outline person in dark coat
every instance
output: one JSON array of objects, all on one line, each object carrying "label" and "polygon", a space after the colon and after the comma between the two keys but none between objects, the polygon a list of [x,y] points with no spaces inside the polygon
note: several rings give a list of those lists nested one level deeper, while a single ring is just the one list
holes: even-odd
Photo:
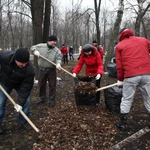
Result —
[{"label": "person in dark coat", "polygon": [[74,60],[73,51],[73,47],[71,45],[69,48],[69,54],[70,60]]},{"label": "person in dark coat", "polygon": [[[0,84],[5,90],[9,95],[13,89],[15,89],[18,95],[17,106],[14,106],[14,107],[18,113],[22,108],[22,111],[28,116],[29,116],[30,102],[30,95],[34,82],[34,78],[35,74],[34,69],[30,61],[29,60],[29,51],[28,51],[24,48],[19,48],[16,52],[14,51],[1,50],[0,53],[0,66],[1,64],[0,73]],[[2,123],[4,118],[5,110],[6,105],[7,97],[1,89],[0,92],[0,134],[4,132],[3,128],[2,127]],[[19,112],[18,123],[21,128],[23,128],[30,131],[31,127],[22,115]]]}]

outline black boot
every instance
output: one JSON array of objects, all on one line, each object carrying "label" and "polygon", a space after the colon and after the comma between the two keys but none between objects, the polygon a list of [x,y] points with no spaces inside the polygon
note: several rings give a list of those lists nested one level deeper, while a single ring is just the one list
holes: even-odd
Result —
[{"label": "black boot", "polygon": [[0,133],[1,135],[4,131],[2,127],[2,125],[0,125]]},{"label": "black boot", "polygon": [[40,98],[34,103],[39,104],[46,102],[45,101],[45,99],[42,99]]},{"label": "black boot", "polygon": [[150,112],[149,114],[148,125],[149,129],[150,127]]},{"label": "black boot", "polygon": [[117,128],[121,130],[122,131],[126,129],[126,125],[128,116],[128,113],[124,113],[126,114],[121,114],[120,119],[120,121],[117,125],[116,123]]},{"label": "black boot", "polygon": [[55,100],[50,100],[50,107],[55,107]]}]

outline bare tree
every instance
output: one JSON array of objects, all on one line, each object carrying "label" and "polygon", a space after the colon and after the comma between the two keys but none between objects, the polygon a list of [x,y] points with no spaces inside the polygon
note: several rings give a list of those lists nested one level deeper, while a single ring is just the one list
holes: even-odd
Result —
[{"label": "bare tree", "polygon": [[140,35],[140,30],[141,24],[142,22],[144,26],[143,18],[145,14],[150,7],[150,3],[149,1],[144,9],[144,2],[145,0],[144,1],[140,0],[137,0],[138,4],[138,8],[136,20],[135,25],[135,35]]},{"label": "bare tree", "polygon": [[97,1],[98,0],[94,0],[95,14],[96,30],[97,36],[96,34],[97,38],[97,40],[98,46],[101,42],[100,41],[100,31],[99,22],[100,12],[101,0],[99,0],[99,4]]},{"label": "bare tree", "polygon": [[118,8],[116,20],[114,24],[114,25],[110,38],[109,44],[108,51],[105,63],[107,64],[107,63],[111,58],[113,55],[114,48],[116,40],[117,40],[118,34],[122,20],[124,8],[124,0],[119,0]]}]

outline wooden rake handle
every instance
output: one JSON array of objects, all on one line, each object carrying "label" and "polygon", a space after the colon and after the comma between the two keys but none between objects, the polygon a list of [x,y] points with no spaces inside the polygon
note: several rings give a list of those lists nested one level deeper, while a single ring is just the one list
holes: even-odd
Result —
[{"label": "wooden rake handle", "polygon": [[118,85],[119,84],[115,83],[110,85],[97,89],[96,92],[97,92],[108,88],[113,87]]},{"label": "wooden rake handle", "polygon": [[[56,64],[50,60],[41,55],[38,57],[40,57],[45,60],[56,66]],[[75,77],[71,74],[73,73],[68,72],[68,71],[61,67],[61,71],[62,70],[67,73],[73,77]]]},{"label": "wooden rake handle", "polygon": [[[21,114],[26,120],[33,128],[36,132],[39,132],[39,129],[37,128],[36,127],[26,115],[22,110],[19,111]],[[12,103],[14,106],[18,106],[17,105],[15,102],[5,90],[0,84],[0,88],[7,97]]]}]

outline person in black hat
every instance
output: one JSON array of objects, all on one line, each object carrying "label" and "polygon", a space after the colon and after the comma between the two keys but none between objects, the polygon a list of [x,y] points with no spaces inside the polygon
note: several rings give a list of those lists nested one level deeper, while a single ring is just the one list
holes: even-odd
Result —
[{"label": "person in black hat", "polygon": [[[62,55],[59,49],[55,46],[57,41],[57,37],[54,35],[50,35],[48,39],[47,43],[38,44],[31,47],[31,49],[30,49],[33,54],[38,57],[39,75],[39,80],[38,78],[39,86],[39,98],[37,102],[36,102],[37,104],[44,103],[46,100],[46,88],[47,82],[48,80],[49,90],[49,98],[48,102],[51,108],[55,106],[56,90],[56,80],[57,76],[56,72],[56,68],[60,70],[61,69],[61,65]],[[51,61],[57,65],[55,65],[47,61],[40,57],[40,55],[41,55]]]},{"label": "person in black hat", "polygon": [[[34,75],[35,75],[33,66],[29,60],[29,52],[24,48],[19,48],[16,52],[14,51],[10,51],[4,50],[0,51],[0,66],[1,64],[0,73],[0,85],[5,89],[8,94],[10,94],[13,89],[15,89],[18,95],[17,106],[15,106],[16,111],[18,112],[22,109],[23,112],[28,116],[29,116],[30,102],[30,96],[31,90],[33,86],[34,80]],[[2,90],[0,90],[0,133],[1,135],[4,131],[2,127],[2,123],[4,118],[5,110],[6,103],[7,99],[6,95],[4,94]],[[20,127],[24,127],[26,130],[30,130],[32,128],[31,127],[26,121],[24,117],[19,113],[18,123]]]},{"label": "person in black hat", "polygon": [[[95,77],[96,81],[96,85],[99,89],[100,87],[100,81],[101,77],[104,72],[103,69],[103,65],[102,60],[100,54],[97,50],[95,46],[93,46],[90,44],[86,44],[83,46],[83,50],[82,48],[80,58],[78,62],[78,63],[75,67],[72,72],[74,77],[78,76],[77,75],[81,70],[83,65],[85,64],[86,66],[86,73],[85,71],[86,76],[91,76]],[[98,106],[100,99],[100,92],[97,92],[96,94],[96,98],[97,104]]]}]

